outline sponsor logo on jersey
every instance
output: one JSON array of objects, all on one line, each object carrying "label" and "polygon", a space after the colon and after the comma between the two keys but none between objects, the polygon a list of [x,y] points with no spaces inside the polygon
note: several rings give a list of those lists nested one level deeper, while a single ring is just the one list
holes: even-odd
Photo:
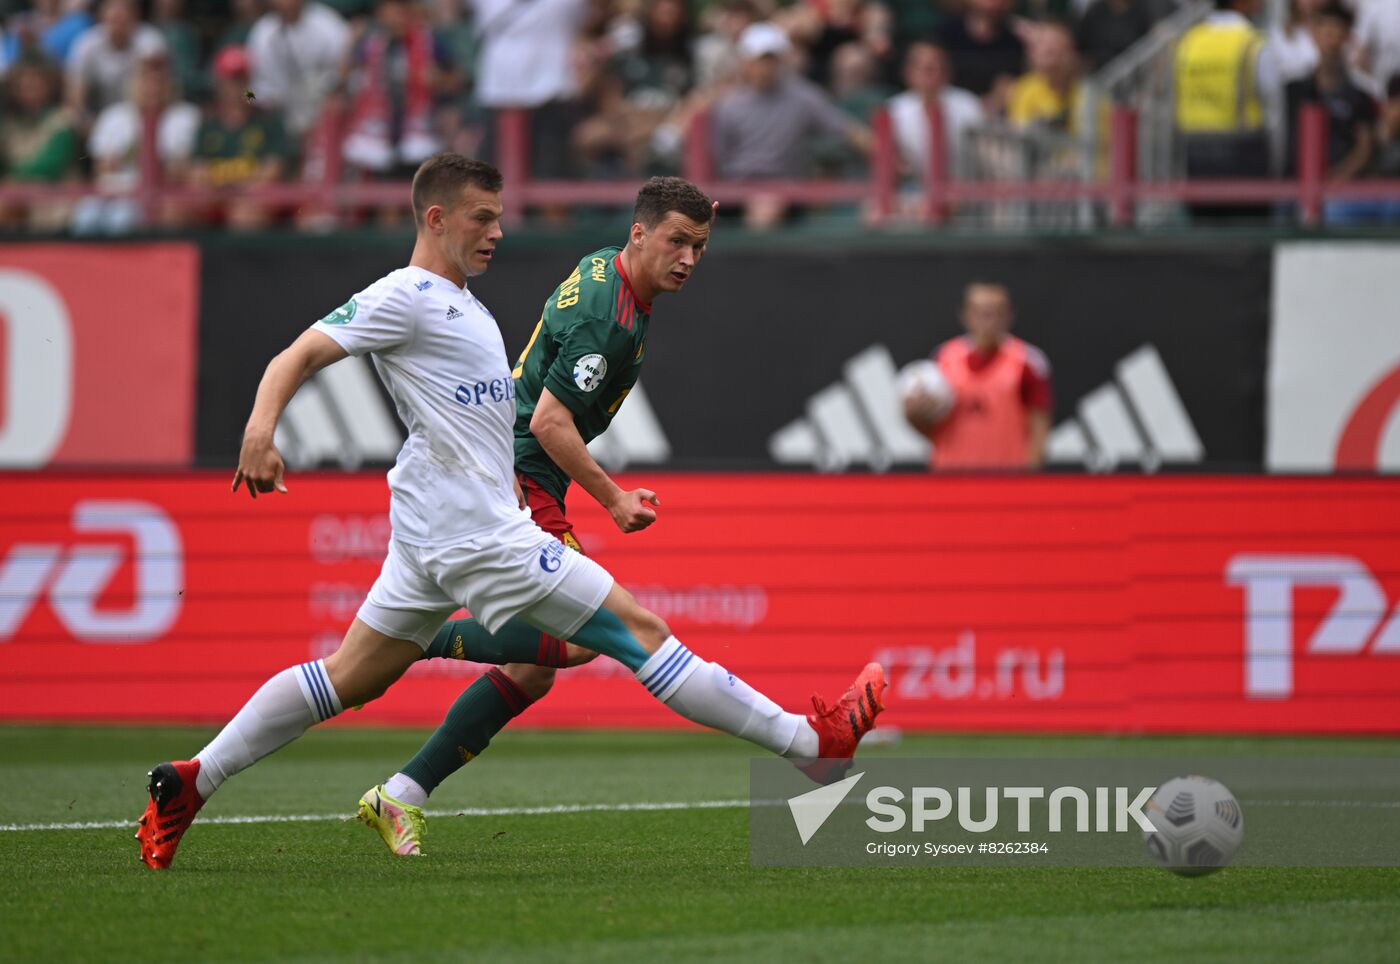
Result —
[{"label": "sponsor logo on jersey", "polygon": [[607,279],[605,274],[607,262],[604,258],[594,256],[591,260],[591,269],[590,276],[593,281],[602,283]]},{"label": "sponsor logo on jersey", "polygon": [[493,379],[488,382],[477,382],[470,386],[462,383],[456,390],[455,397],[458,402],[465,405],[480,405],[486,402],[500,402],[513,401],[515,397],[515,383],[510,377]]},{"label": "sponsor logo on jersey", "polygon": [[432,287],[433,282],[429,280],[425,280],[415,284],[415,288],[419,291],[425,291]]},{"label": "sponsor logo on jersey", "polygon": [[446,320],[450,321],[462,317],[463,313],[453,305],[448,310],[446,316]]},{"label": "sponsor logo on jersey", "polygon": [[327,325],[343,325],[349,323],[357,312],[357,303],[353,298],[344,305],[336,309],[321,319],[321,323]]},{"label": "sponsor logo on jersey", "polygon": [[580,357],[573,368],[573,378],[577,386],[584,392],[592,392],[601,384],[606,375],[608,366],[605,358],[600,354],[593,353]]},{"label": "sponsor logo on jersey", "polygon": [[543,570],[550,573],[558,571],[562,565],[562,559],[566,550],[564,544],[556,540],[543,547],[540,554],[540,564]]}]

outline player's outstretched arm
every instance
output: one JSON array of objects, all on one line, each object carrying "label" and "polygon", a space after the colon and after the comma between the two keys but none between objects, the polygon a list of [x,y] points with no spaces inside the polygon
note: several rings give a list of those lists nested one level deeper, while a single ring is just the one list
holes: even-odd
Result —
[{"label": "player's outstretched arm", "polygon": [[541,390],[540,398],[530,422],[530,429],[551,459],[591,496],[609,511],[620,530],[626,533],[640,530],[652,524],[658,518],[653,508],[660,504],[655,492],[647,489],[624,490],[613,481],[592,456],[576,426],[573,412],[546,387]]},{"label": "player's outstretched arm", "polygon": [[245,482],[250,496],[256,498],[258,492],[287,491],[283,481],[284,463],[274,443],[275,428],[282,412],[299,387],[316,372],[347,356],[347,352],[330,337],[313,329],[308,329],[268,364],[258,388],[252,413],[245,429],[238,466],[232,484],[235,492]]}]

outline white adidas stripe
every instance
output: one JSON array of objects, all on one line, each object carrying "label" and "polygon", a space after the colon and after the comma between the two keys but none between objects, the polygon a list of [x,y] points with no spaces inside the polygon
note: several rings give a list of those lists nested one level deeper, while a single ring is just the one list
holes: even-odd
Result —
[{"label": "white adidas stripe", "polygon": [[1079,400],[1077,416],[1054,427],[1047,441],[1047,461],[1054,463],[1083,463],[1096,470],[1110,470],[1121,462],[1137,463],[1152,471],[1162,463],[1194,463],[1202,461],[1206,453],[1188,413],[1155,346],[1147,343],[1116,364],[1116,380],[1101,386]]}]

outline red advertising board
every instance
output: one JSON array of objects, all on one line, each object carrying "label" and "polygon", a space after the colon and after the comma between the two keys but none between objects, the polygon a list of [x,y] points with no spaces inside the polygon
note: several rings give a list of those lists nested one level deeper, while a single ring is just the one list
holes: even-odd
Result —
[{"label": "red advertising board", "polygon": [[[863,662],[878,658],[891,672],[888,723],[905,729],[1133,732],[1400,732],[1400,479],[978,477],[974,478],[657,474],[644,478],[663,498],[659,522],[646,532],[622,536],[599,509],[580,497],[573,512],[585,546],[699,653],[719,662],[790,708],[801,708],[813,691],[836,695]],[[0,719],[217,722],[230,716],[269,674],[333,649],[377,571],[387,539],[387,488],[379,476],[294,476],[288,494],[252,500],[229,493],[226,473],[163,476],[42,474],[0,476]],[[533,726],[664,726],[681,724],[610,660],[601,659],[561,674],[555,689],[520,721]],[[343,720],[432,725],[480,667],[443,660],[420,664],[383,698]]]},{"label": "red advertising board", "polygon": [[198,306],[198,250],[191,244],[135,245],[6,245],[0,258],[0,468],[120,465],[189,466],[193,449],[193,408]]}]

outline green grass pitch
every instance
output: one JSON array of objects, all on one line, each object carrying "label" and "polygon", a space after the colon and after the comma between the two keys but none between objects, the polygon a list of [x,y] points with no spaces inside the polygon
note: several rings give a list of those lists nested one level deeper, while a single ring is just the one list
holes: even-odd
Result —
[{"label": "green grass pitch", "polygon": [[[369,829],[338,820],[200,825],[189,833],[172,870],[157,874],[139,865],[132,828],[0,831],[0,865],[6,892],[0,916],[0,960],[166,961],[328,959],[427,961],[799,960],[804,961],[1394,961],[1400,944],[1400,869],[1229,869],[1206,879],[1182,880],[1157,869],[756,869],[749,866],[747,813],[740,806],[708,809],[432,817],[422,859],[392,859]],[[747,796],[749,748],[708,733],[554,733],[509,732],[433,797],[432,810],[528,808],[561,804],[735,800]],[[209,734],[201,730],[0,727],[0,771],[4,776],[4,824],[101,822],[136,817],[144,803],[144,772],[153,762],[194,752]],[[226,785],[204,816],[350,814],[359,795],[413,753],[424,734],[417,731],[336,728],[314,733]],[[978,753],[1089,755],[1145,745],[1110,739],[916,737],[882,753],[904,756]],[[1151,740],[1150,750],[1164,755],[1227,749],[1321,754],[1340,744],[1326,741]]]}]

